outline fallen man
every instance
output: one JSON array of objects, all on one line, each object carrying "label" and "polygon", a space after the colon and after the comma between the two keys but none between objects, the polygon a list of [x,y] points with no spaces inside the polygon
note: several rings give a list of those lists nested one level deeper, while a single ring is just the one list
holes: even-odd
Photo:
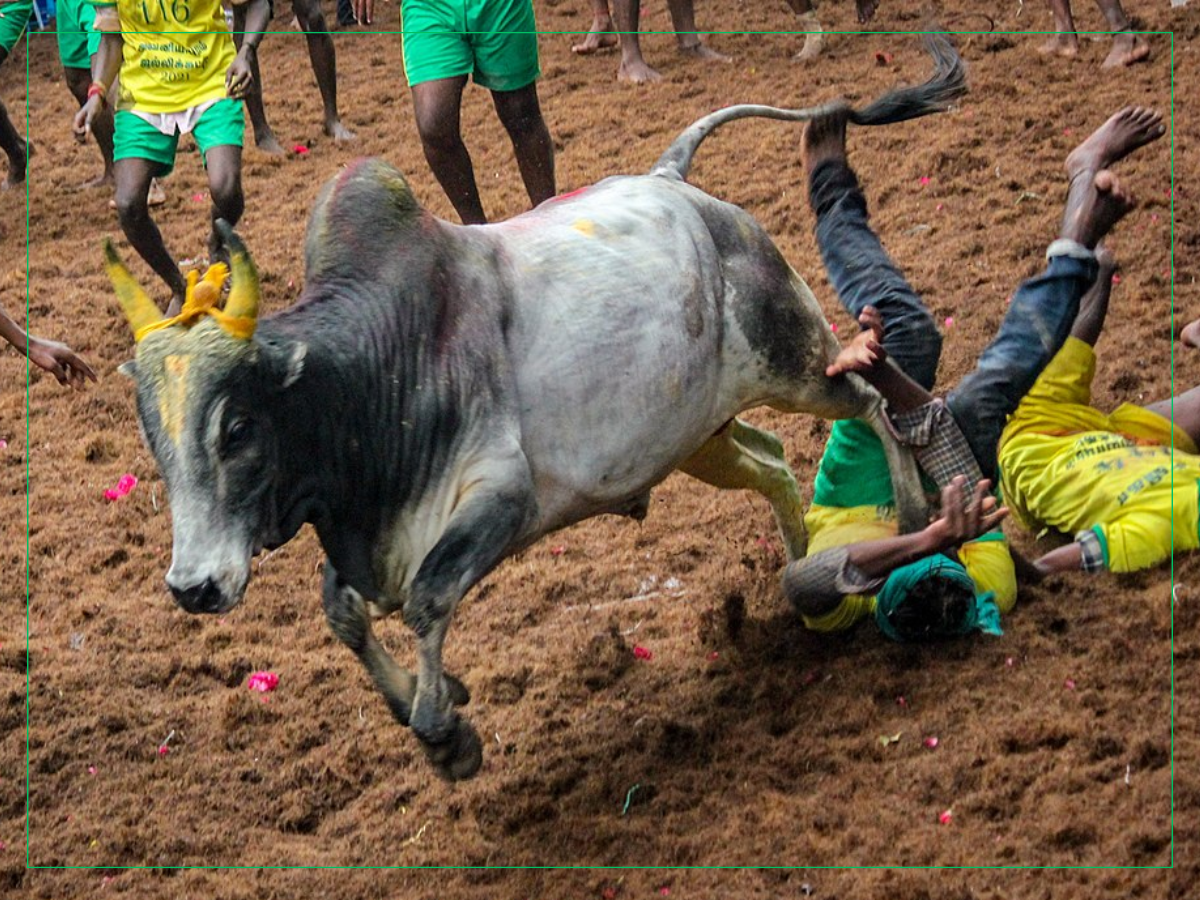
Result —
[{"label": "fallen man", "polygon": [[[1048,526],[1075,536],[1075,540],[1040,557],[1033,565],[1043,574],[1076,570],[1129,572],[1153,566],[1169,558],[1173,549],[1190,550],[1199,547],[1197,487],[1200,482],[1200,387],[1145,407],[1125,403],[1108,415],[1091,406],[1090,390],[1096,367],[1095,345],[1106,318],[1113,265],[1102,258],[1101,284],[1088,295],[1067,341],[1018,408],[1001,436],[999,457],[1004,495],[1018,521],[1033,531]],[[1175,425],[1170,421],[1173,402]]]},{"label": "fallen man", "polygon": [[835,422],[816,478],[813,503],[806,517],[810,555],[786,566],[782,587],[811,630],[843,631],[871,614],[885,635],[898,641],[944,638],[979,630],[999,634],[999,617],[1016,603],[1016,578],[1005,538],[996,527],[1007,512],[986,493],[997,476],[996,447],[1006,420],[1066,338],[1084,293],[1094,286],[1099,268],[1093,248],[1134,204],[1107,167],[1165,132],[1158,114],[1138,107],[1119,111],[1067,157],[1070,184],[1060,237],[1048,247],[1046,273],[1021,285],[997,334],[972,373],[943,401],[931,397],[942,343],[931,315],[887,255],[867,223],[866,202],[846,158],[844,116],[835,113],[812,121],[806,128],[802,149],[823,260],[840,300],[865,328],[827,370],[830,375],[857,371],[887,399],[890,419],[903,441],[911,445],[924,472],[942,492],[942,513],[925,530],[897,536],[891,483],[877,438],[853,421]]}]

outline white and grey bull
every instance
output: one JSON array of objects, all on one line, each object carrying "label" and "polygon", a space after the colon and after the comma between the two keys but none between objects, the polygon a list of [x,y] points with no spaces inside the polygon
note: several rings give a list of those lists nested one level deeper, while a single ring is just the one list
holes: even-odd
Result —
[{"label": "white and grey bull", "polygon": [[[400,174],[380,161],[361,161],[341,172],[323,189],[307,229],[305,290],[295,306],[259,320],[257,275],[243,244],[227,227],[233,283],[224,312],[211,307],[216,285],[194,289],[181,319],[166,321],[108,247],[110,275],[138,341],[135,372],[140,423],[167,485],[173,517],[173,558],[166,582],[188,612],[226,613],[243,597],[255,553],[288,541],[306,521],[314,524],[328,559],[323,603],[333,632],[359,656],[399,722],[410,725],[438,770],[452,780],[472,776],[481,764],[480,739],[454,708],[468,700],[462,684],[442,671],[442,647],[452,613],[465,593],[503,559],[554,530],[602,513],[644,516],[651,489],[676,468],[721,488],[754,489],[770,501],[791,557],[804,553],[801,498],[778,439],[734,418],[753,406],[867,421],[885,443],[904,527],[922,527],[925,510],[915,465],[882,425],[880,397],[857,377],[826,378],[823,370],[839,349],[813,295],[751,215],[684,182],[693,151],[714,126],[745,115],[803,120],[821,111],[734,106],[703,119],[682,135],[648,176],[610,178],[499,225],[459,228],[423,212]],[[948,43],[933,45],[937,72],[924,86],[898,89],[851,117],[874,125],[931,113],[965,90],[961,64]],[[418,639],[418,672],[402,671],[374,637],[370,620],[399,610]]]}]

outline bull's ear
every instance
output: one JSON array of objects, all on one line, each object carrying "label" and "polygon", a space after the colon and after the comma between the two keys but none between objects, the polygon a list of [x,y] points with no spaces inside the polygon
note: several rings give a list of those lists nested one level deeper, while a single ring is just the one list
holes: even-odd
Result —
[{"label": "bull's ear", "polygon": [[122,375],[132,379],[137,379],[137,365],[135,360],[129,360],[117,366],[117,371]]}]

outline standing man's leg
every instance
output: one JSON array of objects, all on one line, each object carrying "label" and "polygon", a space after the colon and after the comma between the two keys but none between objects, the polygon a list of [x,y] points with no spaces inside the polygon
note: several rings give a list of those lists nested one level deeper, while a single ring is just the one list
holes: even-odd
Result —
[{"label": "standing man's leg", "polygon": [[696,29],[694,10],[694,0],[668,0],[668,6],[676,35],[679,52],[707,61],[731,63],[733,58],[717,52],[703,44]]},{"label": "standing man's leg", "polygon": [[823,48],[823,29],[817,18],[815,5],[812,0],[785,0],[798,19],[797,23],[805,33],[805,40],[801,49],[792,58],[797,61],[808,61],[817,57]]},{"label": "standing man's leg", "polygon": [[186,290],[186,282],[174,259],[166,249],[161,233],[150,216],[147,201],[147,194],[152,178],[164,174],[161,163],[152,159],[133,157],[122,158],[120,129],[122,125],[118,121],[116,160],[114,166],[117,213],[124,233],[136,251],[165,283],[173,295],[166,311],[168,315],[175,315],[182,306]]},{"label": "standing man's leg", "polygon": [[336,141],[349,141],[355,139],[355,134],[342,124],[337,105],[337,82],[335,48],[321,9],[320,0],[293,0],[293,8],[305,34],[310,61],[318,86],[324,109],[324,132]]},{"label": "standing man's leg", "polygon": [[616,36],[613,32],[614,24],[609,9],[608,0],[592,0],[593,20],[589,31],[581,42],[572,46],[572,52],[582,55],[590,55],[601,49],[617,46],[618,41]]},{"label": "standing man's leg", "polygon": [[639,84],[661,80],[661,75],[647,64],[641,52],[639,39],[640,19],[640,0],[612,0],[612,15],[618,33],[621,56],[617,74],[618,80]]},{"label": "standing man's leg", "polygon": [[[250,59],[253,81],[251,88],[245,99],[245,107],[251,123],[257,149],[265,153],[275,155],[284,155],[286,151],[274,134],[272,129],[266,119],[258,54],[252,53]],[[239,3],[232,6],[233,18],[233,37],[236,48],[240,50],[244,39],[246,12],[247,8],[245,3]]]},{"label": "standing man's leg", "polygon": [[[0,185],[0,189],[7,190],[24,181],[29,160],[33,151],[32,144],[18,133],[11,121],[2,100],[0,100],[0,148],[8,158],[8,174]],[[32,0],[20,0],[2,7],[4,17],[0,19],[0,65],[4,64],[12,49],[20,39],[32,14]]]},{"label": "standing man's leg", "polygon": [[846,109],[811,121],[806,127],[802,140],[802,159],[809,178],[810,202],[817,217],[816,236],[826,270],[843,306],[857,319],[867,305],[876,307],[885,325],[883,346],[902,371],[928,391],[933,389],[942,342],[931,314],[891,260],[868,223],[867,205],[856,177],[847,160],[845,143]]},{"label": "standing man's leg", "polygon": [[1130,106],[1111,117],[1068,156],[1066,164],[1069,186],[1058,248],[1052,244],[1045,274],[1023,283],[1014,296],[997,335],[982,354],[976,367],[946,399],[985,477],[997,480],[997,442],[1008,418],[1061,347],[1076,321],[1080,301],[1097,277],[1098,265],[1093,250],[1104,236],[1135,204],[1107,167],[1139,147],[1162,136],[1166,132],[1158,112]]},{"label": "standing man's leg", "polygon": [[1079,46],[1069,0],[1048,0],[1048,4],[1052,12],[1056,34],[1049,38],[1040,48],[1040,52],[1066,57],[1074,57],[1078,55]]},{"label": "standing man's leg", "polygon": [[[227,98],[221,100],[205,111],[196,125],[193,134],[205,162],[212,202],[211,220],[223,219],[235,227],[244,210],[244,197],[242,185],[242,151],[244,140],[244,115],[242,102]],[[224,244],[214,225],[209,238],[209,259],[218,258],[224,251]]]},{"label": "standing man's leg", "polygon": [[486,220],[474,175],[472,161],[461,136],[460,116],[462,92],[467,80],[466,74],[456,77],[433,80],[414,85],[411,89],[417,126],[426,159],[435,176],[464,224],[485,224]]},{"label": "standing man's leg", "polygon": [[510,136],[523,181],[533,207],[556,195],[553,143],[540,109],[535,81],[521,89],[510,91],[493,91],[492,96],[498,116]]},{"label": "standing man's leg", "polygon": [[1145,39],[1131,32],[1132,25],[1121,5],[1120,0],[1095,0],[1111,29],[1116,32],[1111,50],[1102,66],[1108,68],[1131,65],[1137,62],[1147,60],[1150,54],[1150,47]]},{"label": "standing man's leg", "polygon": [[[68,88],[80,106],[85,105],[91,80],[91,68],[88,37],[95,14],[94,7],[85,0],[58,0],[56,23],[59,54]],[[104,168],[101,175],[81,185],[85,188],[113,185],[113,121],[111,108],[106,104],[92,121],[91,131],[101,152]]]}]

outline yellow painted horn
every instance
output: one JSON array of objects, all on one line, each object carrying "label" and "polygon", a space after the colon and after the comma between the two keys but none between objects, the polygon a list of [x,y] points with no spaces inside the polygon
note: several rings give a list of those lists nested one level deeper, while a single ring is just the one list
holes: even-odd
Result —
[{"label": "yellow painted horn", "polygon": [[163,315],[155,303],[138,284],[118,255],[111,241],[106,238],[104,246],[106,261],[106,269],[112,283],[125,316],[136,337],[145,328],[164,319]]},{"label": "yellow painted horn", "polygon": [[225,305],[224,313],[228,316],[249,321],[251,334],[258,314],[260,290],[258,273],[243,242],[225,220],[217,220],[216,227],[231,255],[231,290]]}]

